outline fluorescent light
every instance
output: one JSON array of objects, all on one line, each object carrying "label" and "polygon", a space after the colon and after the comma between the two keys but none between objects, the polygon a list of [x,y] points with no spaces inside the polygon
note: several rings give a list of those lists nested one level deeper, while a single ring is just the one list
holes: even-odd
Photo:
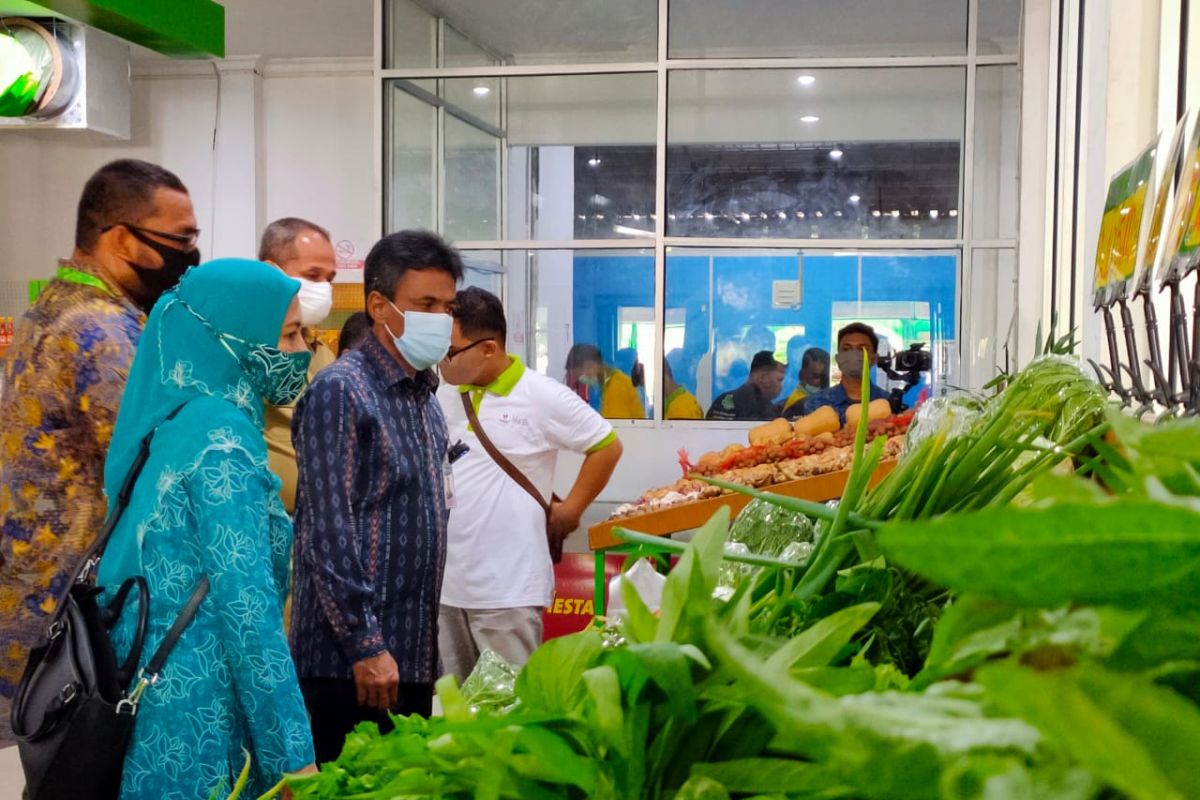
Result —
[{"label": "fluorescent light", "polygon": [[473,88],[473,93],[478,97],[485,97],[490,94],[491,90],[490,87],[481,85]]},{"label": "fluorescent light", "polygon": [[587,161],[589,166],[595,168],[602,164],[602,160],[598,157],[594,156]]},{"label": "fluorescent light", "polygon": [[800,75],[797,79],[798,83],[803,86],[809,86],[813,85],[816,81],[815,76],[809,74]]},{"label": "fluorescent light", "polygon": [[800,117],[800,121],[804,123],[809,124],[815,123],[819,121],[821,117],[814,115],[805,115]]},{"label": "fluorescent light", "polygon": [[844,153],[841,149],[837,149],[835,148],[829,152],[829,157],[833,160],[839,160],[843,157]]},{"label": "fluorescent light", "polygon": [[858,194],[852,194],[849,198],[849,202],[852,204],[857,204],[861,199]]},{"label": "fluorescent light", "polygon": [[614,232],[619,234],[636,237],[649,238],[653,238],[655,233],[622,225],[615,225],[613,228]]}]

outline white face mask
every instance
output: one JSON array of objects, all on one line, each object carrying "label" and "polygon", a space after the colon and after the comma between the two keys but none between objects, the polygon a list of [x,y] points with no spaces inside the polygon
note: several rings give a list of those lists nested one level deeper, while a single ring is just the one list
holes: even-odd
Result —
[{"label": "white face mask", "polygon": [[331,283],[314,281],[304,278],[297,278],[302,284],[297,296],[299,301],[301,322],[305,327],[317,325],[327,319],[331,311],[333,300],[333,291]]}]

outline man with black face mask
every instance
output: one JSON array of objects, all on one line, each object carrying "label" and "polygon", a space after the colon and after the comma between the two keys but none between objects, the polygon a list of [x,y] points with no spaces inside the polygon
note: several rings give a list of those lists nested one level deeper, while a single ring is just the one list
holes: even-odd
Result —
[{"label": "man with black face mask", "polygon": [[42,633],[81,558],[100,530],[107,506],[102,492],[104,463],[121,395],[148,310],[199,259],[196,223],[188,191],[176,176],[159,166],[136,160],[119,160],[102,167],[85,185],[78,207],[73,257],[61,262],[54,279],[16,326],[14,341],[7,355],[0,407],[0,611],[0,740],[9,736],[8,708],[30,647]]},{"label": "man with black face mask", "polygon": [[887,399],[891,396],[886,390],[872,383],[870,387],[870,398],[862,399],[863,351],[867,351],[870,366],[876,364],[879,339],[873,328],[860,321],[847,325],[838,331],[836,361],[841,373],[841,380],[839,384],[810,396],[803,403],[803,414],[807,415],[823,406],[830,406],[837,412],[840,420],[844,426],[847,407],[857,403],[867,403],[876,399]]}]

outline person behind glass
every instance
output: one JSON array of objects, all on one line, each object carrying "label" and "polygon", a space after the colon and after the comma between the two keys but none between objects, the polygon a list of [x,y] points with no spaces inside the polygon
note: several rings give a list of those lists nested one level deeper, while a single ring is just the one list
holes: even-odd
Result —
[{"label": "person behind glass", "polygon": [[592,344],[576,344],[569,351],[565,366],[566,372],[565,383],[604,417],[610,419],[646,419],[645,408],[631,378],[619,369],[604,363],[600,350]]},{"label": "person behind glass", "polygon": [[4,360],[0,397],[0,742],[10,738],[9,707],[30,650],[42,635],[77,565],[101,529],[106,510],[101,477],[121,397],[149,309],[200,257],[192,200],[180,178],[158,165],[126,158],[103,166],[87,180],[78,201],[72,258],[61,261],[56,275],[16,326],[14,339]]},{"label": "person behind glass", "polygon": [[683,386],[676,381],[669,361],[664,358],[663,367],[664,372],[663,381],[665,419],[700,419],[704,417],[703,411],[696,397]]},{"label": "person behind glass", "polygon": [[[282,606],[287,589],[292,526],[279,498],[279,480],[269,471],[263,431],[263,403],[291,403],[304,389],[311,355],[301,334],[297,282],[266,263],[224,258],[189,270],[175,291],[166,294],[151,314],[122,399],[103,480],[109,497],[120,491],[145,435],[158,428],[142,475],[100,561],[97,582],[113,591],[130,576],[144,575],[150,595],[143,669],[204,575],[211,587],[158,677],[142,696],[122,775],[121,798],[203,798],[236,784],[245,752],[251,754],[248,797],[270,790],[285,773],[308,769],[314,760],[312,741],[283,625]],[[126,612],[112,633],[117,653],[128,651],[138,615]]]},{"label": "person behind glass", "polygon": [[464,269],[459,253],[428,231],[403,231],[384,237],[370,250],[364,265],[365,304],[374,326],[363,342],[316,377],[297,406],[293,432],[299,461],[292,627],[292,647],[312,727],[317,758],[321,763],[337,758],[347,734],[362,720],[391,729],[388,713],[429,715],[438,668],[437,619],[446,551],[448,458],[446,422],[435,395],[438,380],[432,368],[443,360],[450,346],[453,304]]},{"label": "person behind glass", "polygon": [[812,347],[806,350],[801,360],[798,373],[798,382],[783,406],[783,416],[789,418],[799,416],[803,407],[803,401],[808,397],[829,388],[829,374],[830,358],[828,352],[821,348]]},{"label": "person behind glass", "polygon": [[[290,217],[277,220],[267,226],[262,236],[258,256],[259,260],[279,267],[284,273],[300,282],[301,287],[297,297],[303,326],[302,334],[312,356],[309,368],[309,380],[335,360],[335,354],[317,338],[315,328],[329,316],[333,300],[332,284],[336,275],[336,259],[329,233],[314,223],[298,218]],[[271,469],[282,481],[282,500],[289,513],[294,513],[297,477],[296,454],[290,435],[295,405],[282,406],[269,404],[266,409],[265,433]]]},{"label": "person behind glass", "polygon": [[[863,402],[861,387],[863,372],[862,352],[868,353],[870,366],[876,365],[879,340],[873,328],[861,322],[854,322],[840,329],[837,336],[838,348],[836,359],[841,375],[841,382],[837,385],[808,397],[803,401],[802,414],[807,415],[824,406],[832,407],[837,413],[840,421],[844,426],[846,410],[850,405]],[[870,384],[870,396],[866,402],[877,399],[888,399],[890,395],[886,390],[876,385]]]},{"label": "person behind glass", "polygon": [[346,320],[341,329],[339,336],[337,357],[341,358],[364,341],[371,334],[372,324],[369,316],[363,311],[358,311],[351,314]]},{"label": "person behind glass", "polygon": [[[519,357],[506,352],[507,323],[499,297],[473,286],[457,293],[452,348],[440,367],[443,378],[458,389],[440,392],[451,436],[470,447],[453,465],[455,505],[450,514],[446,576],[441,598],[439,645],[445,671],[463,681],[472,671],[482,651],[490,648],[516,667],[523,666],[542,639],[542,615],[554,592],[554,575],[547,535],[562,540],[579,527],[581,517],[610,479],[623,451],[612,425],[560,382],[527,369]],[[584,456],[572,488],[563,500],[552,499],[548,521],[543,506],[491,457],[468,421],[462,397],[470,398],[483,434],[544,499],[550,500],[560,451]]]},{"label": "person behind glass", "polygon": [[776,360],[771,351],[759,351],[752,359],[749,376],[742,386],[716,397],[705,419],[714,420],[769,420],[777,418],[780,410],[773,400],[780,392],[785,366]]},{"label": "person behind glass", "polygon": [[799,374],[801,370],[802,357],[807,349],[805,336],[795,335],[788,339],[786,354],[786,368],[783,386],[780,395],[774,400],[786,408],[793,393],[800,384]]}]

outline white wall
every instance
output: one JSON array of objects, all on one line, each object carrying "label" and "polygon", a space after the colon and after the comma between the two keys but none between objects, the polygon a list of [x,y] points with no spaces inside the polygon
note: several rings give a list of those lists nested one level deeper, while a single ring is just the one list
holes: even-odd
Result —
[{"label": "white wall", "polygon": [[[177,173],[189,188],[202,232],[201,247],[205,258],[234,255],[253,256],[263,224],[281,215],[302,215],[330,228],[336,239],[350,239],[362,253],[376,237],[379,223],[373,217],[374,194],[372,78],[368,64],[355,60],[265,62],[255,70],[255,60],[233,59],[222,63],[221,101],[218,115],[217,82],[210,62],[155,62],[140,66],[132,83],[132,136],[127,142],[74,135],[70,132],[0,133],[0,314],[20,314],[26,305],[26,281],[51,276],[57,258],[71,255],[75,209],[84,181],[96,169],[114,158],[132,157],[154,161]],[[218,128],[216,150],[213,146],[214,127]]]}]

